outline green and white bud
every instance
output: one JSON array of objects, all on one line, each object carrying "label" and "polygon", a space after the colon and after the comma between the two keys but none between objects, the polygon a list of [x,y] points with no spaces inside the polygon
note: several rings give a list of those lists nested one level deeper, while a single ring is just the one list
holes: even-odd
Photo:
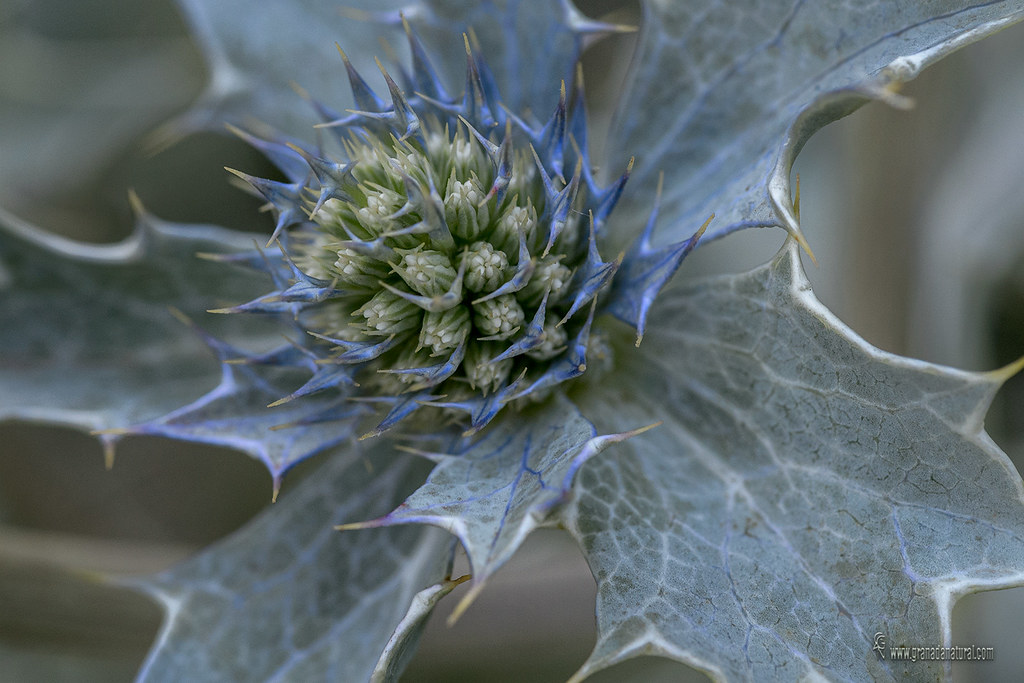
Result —
[{"label": "green and white bud", "polygon": [[439,313],[429,312],[425,313],[419,337],[419,347],[425,347],[430,349],[433,356],[441,355],[454,349],[468,337],[471,327],[469,311],[466,307],[460,306]]},{"label": "green and white bud", "polygon": [[422,245],[412,250],[396,250],[401,256],[399,263],[392,265],[392,270],[396,273],[416,292],[421,295],[431,297],[440,296],[449,290],[457,277],[457,273],[448,256],[439,251],[426,249]]},{"label": "green and white bud", "polygon": [[431,128],[425,133],[424,138],[426,145],[427,154],[434,162],[436,168],[444,169],[450,162],[453,145],[449,131],[446,125],[443,131]]},{"label": "green and white bud", "polygon": [[511,204],[497,220],[491,236],[490,241],[494,246],[508,254],[518,254],[519,244],[519,234],[524,233],[528,243],[533,241],[535,235],[537,223],[537,213],[532,204],[528,202],[525,206]]},{"label": "green and white bud", "polygon": [[499,387],[507,381],[513,366],[512,358],[492,363],[491,359],[499,355],[503,351],[503,347],[500,343],[490,342],[479,342],[469,347],[463,365],[465,374],[472,388],[480,391],[485,395]]},{"label": "green and white bud", "polygon": [[453,171],[448,182],[444,201],[446,222],[453,235],[466,240],[476,239],[488,226],[490,219],[490,209],[483,201],[486,194],[475,176],[465,181],[459,181]]},{"label": "green and white bud", "polygon": [[405,199],[393,190],[378,186],[369,188],[366,197],[366,205],[356,212],[356,216],[360,224],[373,236],[377,236],[394,229],[393,220],[388,218],[405,204]]},{"label": "green and white bud", "polygon": [[342,226],[345,222],[352,214],[350,205],[335,198],[331,198],[324,203],[317,212],[311,215],[311,220],[326,228],[330,226]]},{"label": "green and white bud", "polygon": [[390,269],[387,264],[370,257],[365,256],[350,248],[342,247],[335,252],[337,257],[331,268],[333,274],[341,279],[349,289],[366,289],[375,290],[379,288],[379,282],[386,277]]},{"label": "green and white bud", "polygon": [[356,162],[352,174],[357,182],[364,185],[388,186],[395,182],[396,176],[394,170],[390,165],[390,153],[379,140],[373,140],[371,144],[348,142],[345,147],[349,161]]},{"label": "green and white bud", "polygon": [[357,324],[362,331],[369,335],[384,336],[419,327],[422,319],[421,309],[411,302],[387,290],[380,290],[361,307],[355,311],[355,315],[363,317],[365,322],[361,325]]},{"label": "green and white bud", "polygon": [[470,292],[483,293],[492,292],[504,283],[508,276],[509,259],[505,252],[497,249],[488,242],[479,241],[470,245],[460,256],[460,265],[465,264],[464,285]]},{"label": "green and white bud", "polygon": [[467,179],[474,175],[478,175],[489,170],[490,163],[484,156],[478,144],[468,138],[464,128],[459,134],[455,135],[450,147],[451,151],[449,159],[452,172],[460,179]]},{"label": "green and white bud", "polygon": [[549,304],[558,302],[569,288],[572,278],[572,270],[561,263],[561,256],[548,256],[539,259],[533,275],[528,283],[519,293],[522,300],[530,304],[538,304],[547,292]]},{"label": "green and white bud", "polygon": [[484,338],[496,340],[508,339],[521,328],[525,320],[524,310],[513,294],[507,294],[473,304],[474,317],[473,322]]},{"label": "green and white bud", "polygon": [[[427,157],[411,147],[406,146],[397,150],[397,154],[394,159],[398,167],[402,172],[411,177],[420,183],[425,184],[432,175],[431,162]],[[399,180],[401,176],[396,174],[395,180]]]}]

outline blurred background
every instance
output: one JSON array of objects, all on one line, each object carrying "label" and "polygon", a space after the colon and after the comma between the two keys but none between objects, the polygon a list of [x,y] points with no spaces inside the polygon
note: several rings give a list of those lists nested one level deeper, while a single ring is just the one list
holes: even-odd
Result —
[{"label": "blurred background", "polygon": [[[904,88],[917,107],[903,112],[872,103],[812,138],[796,163],[802,191],[802,223],[819,265],[806,264],[818,297],[867,340],[885,350],[967,369],[993,369],[1024,355],[1024,95],[1024,26],[1017,26],[947,59]],[[264,159],[233,137],[203,132],[166,147],[157,146],[151,131],[189,106],[206,79],[202,61],[171,0],[7,0],[0,4],[0,206],[55,232],[88,241],[117,241],[132,230],[127,191],[134,188],[148,209],[161,218],[268,232],[271,225],[254,200],[229,184],[224,165],[271,176]],[[99,446],[89,435],[32,425],[0,423],[0,681],[130,681],[158,630],[161,611],[145,598],[102,586],[88,572],[136,573],[159,570],[242,525],[269,502],[270,480],[260,464],[241,454],[147,438],[126,439],[112,471],[105,471]],[[555,531],[536,532],[453,629],[443,624],[454,598],[444,601],[403,681],[563,681],[583,662],[594,641],[594,582],[569,537]],[[1024,589],[965,597],[956,609],[954,642],[995,646],[996,663],[955,666],[956,680],[1013,680],[1024,667],[1024,655],[1017,643],[1024,616]],[[780,230],[758,230],[735,235],[695,251],[679,274],[681,278],[756,266],[772,256],[784,239]],[[988,430],[1020,467],[1024,459],[1024,380],[1015,377],[1002,391],[988,418]],[[585,58],[589,96],[600,102],[602,89],[619,88],[634,36],[611,37]],[[706,680],[679,664],[646,657],[596,675],[594,681]],[[606,0],[577,3],[588,15],[636,24],[637,3]]]}]

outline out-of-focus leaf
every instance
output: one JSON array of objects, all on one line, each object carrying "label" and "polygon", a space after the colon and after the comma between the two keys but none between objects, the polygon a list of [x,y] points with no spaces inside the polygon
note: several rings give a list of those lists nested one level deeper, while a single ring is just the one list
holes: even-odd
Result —
[{"label": "out-of-focus leaf", "polygon": [[849,113],[873,97],[894,101],[894,89],[945,55],[1023,18],[1024,6],[1016,0],[978,4],[954,0],[937,3],[888,4],[872,9],[840,2],[677,2],[673,0],[650,0],[644,4],[645,13],[637,54],[610,134],[607,167],[611,172],[632,155],[637,159],[629,190],[615,214],[623,242],[641,228],[654,199],[659,171],[666,174],[659,242],[687,239],[711,213],[717,214],[704,239],[712,239],[743,227],[780,225],[797,234],[800,229],[791,205],[789,176],[792,162],[807,138],[822,126]]},{"label": "out-of-focus leaf", "polygon": [[569,0],[487,0],[481,3],[462,0],[425,0],[423,9],[413,10],[412,17],[417,20],[417,28],[441,58],[437,67],[443,70],[448,86],[458,94],[465,80],[466,62],[461,41],[453,42],[453,36],[472,31],[501,93],[502,102],[516,115],[530,114],[540,122],[547,120],[558,101],[560,80],[569,83],[584,43],[591,37],[597,37],[615,28],[588,19],[579,13]]},{"label": "out-of-focus leaf", "polygon": [[193,318],[202,317],[212,333],[224,338],[244,338],[257,345],[266,344],[267,328],[250,317],[204,315],[207,309],[247,298],[267,287],[263,276],[196,257],[199,252],[230,252],[252,247],[252,237],[208,226],[176,225],[162,222],[142,213],[133,236],[115,245],[89,245],[66,240],[43,232],[8,214],[0,214],[0,373],[0,419],[23,419],[53,422],[88,429],[115,429],[174,410],[217,382],[217,363],[198,335],[170,312],[172,307]]},{"label": "out-of-focus leaf", "polygon": [[[201,86],[201,59],[184,34],[166,21],[168,9],[160,2],[138,3],[83,0],[77,3],[56,2],[6,3],[0,14],[0,174],[0,203],[9,210],[50,214],[52,205],[67,200],[68,194],[83,197],[106,196],[106,189],[99,187],[102,176],[118,156],[125,154],[131,143],[167,117],[185,107]],[[75,229],[81,234],[81,220]]]},{"label": "out-of-focus leaf", "polygon": [[268,0],[256,6],[245,0],[178,0],[205,55],[210,73],[206,90],[191,110],[171,127],[177,133],[200,129],[221,130],[225,121],[245,125],[258,120],[282,132],[309,140],[313,139],[312,125],[319,122],[313,108],[303,103],[291,84],[297,84],[317,99],[342,112],[353,105],[336,43],[346,50],[358,70],[374,84],[379,82],[373,58],[382,54],[382,38],[404,55],[404,40],[399,26],[360,16],[359,12],[397,10],[404,4],[393,0],[375,1],[364,0],[342,3],[332,0]]},{"label": "out-of-focus leaf", "polygon": [[942,678],[942,662],[892,662],[871,652],[876,632],[884,634],[889,645],[950,645],[950,614],[956,598],[969,592],[1024,583],[1024,511],[1021,476],[982,430],[988,401],[1012,370],[983,374],[967,373],[894,356],[865,344],[815,300],[800,266],[793,242],[771,263],[747,274],[713,279],[676,291],[657,309],[642,347],[634,352],[627,337],[617,350],[615,375],[604,378],[617,392],[580,391],[579,404],[601,429],[615,429],[642,419],[662,418],[664,425],[620,447],[618,457],[598,459],[582,470],[566,523],[582,545],[598,582],[598,642],[580,676],[642,653],[668,656],[729,680],[793,680],[816,675],[848,680]]},{"label": "out-of-focus leaf", "polygon": [[413,599],[408,612],[397,627],[391,639],[385,647],[370,679],[371,683],[391,683],[397,680],[413,655],[419,639],[434,608],[440,600],[449,594],[462,581],[458,579],[448,579],[421,590]]},{"label": "out-of-focus leaf", "polygon": [[294,83],[341,115],[353,105],[342,63],[335,48],[336,42],[379,95],[388,95],[373,58],[380,57],[385,67],[397,75],[408,63],[408,43],[401,30],[401,11],[428,48],[428,58],[452,96],[460,93],[466,77],[466,55],[462,33],[470,34],[483,55],[500,90],[503,103],[515,113],[545,120],[558,101],[560,80],[570,80],[585,39],[616,29],[583,17],[568,0],[490,0],[484,3],[461,0],[389,1],[353,0],[342,4],[331,0],[272,0],[261,3],[258,11],[242,0],[178,0],[202,46],[211,72],[207,88],[193,109],[171,127],[179,131],[221,127],[223,121],[245,124],[254,120],[266,123],[282,132],[308,140],[313,139],[312,125],[319,122],[312,107],[304,106],[294,90]]},{"label": "out-of-focus leaf", "polygon": [[442,531],[421,527],[338,533],[333,524],[379,513],[401,500],[424,476],[423,462],[384,447],[364,459],[358,449],[332,453],[326,462],[240,531],[182,565],[155,576],[130,582],[158,598],[168,613],[162,631],[138,678],[143,681],[204,681],[225,680],[298,681],[323,680],[350,681],[367,680],[416,595],[425,587],[440,582],[446,573],[451,544]]},{"label": "out-of-focus leaf", "polygon": [[[907,330],[911,347],[934,361],[985,364],[992,350],[979,342],[995,324],[1019,320],[1020,296],[1024,259],[1024,245],[1021,228],[1024,223],[1024,193],[1020,192],[1020,178],[1024,176],[1024,156],[1017,153],[1024,143],[1024,121],[1008,112],[1024,111],[1024,78],[1007,79],[985,73],[996,58],[1009,70],[1022,62],[1024,42],[1007,42],[1012,36],[999,36],[997,44],[988,43],[970,54],[968,76],[975,88],[969,96],[971,115],[960,122],[952,116],[965,103],[957,100],[935,114],[946,126],[942,131],[956,131],[956,144],[942,147],[948,154],[936,168],[936,179],[923,198],[912,194],[907,200],[917,207],[920,224],[925,232],[915,239],[915,265],[910,274],[913,289]],[[1006,349],[996,349],[1013,357],[1024,352],[1019,327],[1007,331]],[[1015,27],[1012,32],[1021,37],[1021,27]]]},{"label": "out-of-focus leaf", "polygon": [[55,680],[74,680],[88,683],[130,678],[144,657],[150,642],[159,627],[160,610],[143,596],[129,590],[108,585],[95,574],[53,565],[50,561],[31,561],[9,556],[5,548],[0,561],[0,678],[6,681]]}]

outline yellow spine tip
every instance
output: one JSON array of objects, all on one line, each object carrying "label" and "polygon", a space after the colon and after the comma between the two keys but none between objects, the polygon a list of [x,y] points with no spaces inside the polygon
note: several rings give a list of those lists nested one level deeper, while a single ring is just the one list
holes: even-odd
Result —
[{"label": "yellow spine tip", "polygon": [[446,623],[450,627],[454,626],[465,612],[475,600],[484,587],[483,582],[474,584],[456,606],[448,617]]},{"label": "yellow spine tip", "polygon": [[814,265],[817,266],[818,264],[815,256],[804,236],[799,230],[794,231],[790,231],[789,234],[797,243],[800,247],[809,257]]},{"label": "yellow spine tip", "polygon": [[1011,363],[1000,368],[984,373],[996,381],[1001,384],[1005,382],[1024,370],[1024,355],[1022,357]]},{"label": "yellow spine tip", "polygon": [[145,211],[142,201],[134,189],[128,189],[128,195],[129,201],[133,214],[137,217],[144,215]]}]

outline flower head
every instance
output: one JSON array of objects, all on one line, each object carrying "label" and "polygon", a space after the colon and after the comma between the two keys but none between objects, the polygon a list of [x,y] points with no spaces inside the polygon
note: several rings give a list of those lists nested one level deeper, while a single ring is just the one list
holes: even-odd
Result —
[{"label": "flower head", "polygon": [[305,168],[286,182],[259,179],[233,170],[267,198],[278,212],[275,232],[290,272],[277,272],[278,291],[231,310],[288,311],[314,340],[306,342],[330,383],[314,377],[317,390],[333,389],[357,399],[391,402],[396,407],[371,434],[385,430],[424,404],[452,413],[469,413],[469,431],[480,430],[507,404],[544,396],[551,387],[584,373],[593,316],[600,296],[609,290],[622,259],[604,259],[597,242],[628,177],[628,170],[610,187],[597,186],[585,148],[586,126],[579,70],[570,100],[563,82],[554,112],[543,125],[534,124],[505,109],[484,60],[464,35],[467,64],[464,93],[453,98],[440,82],[414,32],[405,24],[415,63],[403,89],[381,65],[391,101],[380,100],[343,55],[355,101],[361,109],[341,117],[318,105],[336,152],[312,151],[271,141],[257,144],[304,162]]}]

